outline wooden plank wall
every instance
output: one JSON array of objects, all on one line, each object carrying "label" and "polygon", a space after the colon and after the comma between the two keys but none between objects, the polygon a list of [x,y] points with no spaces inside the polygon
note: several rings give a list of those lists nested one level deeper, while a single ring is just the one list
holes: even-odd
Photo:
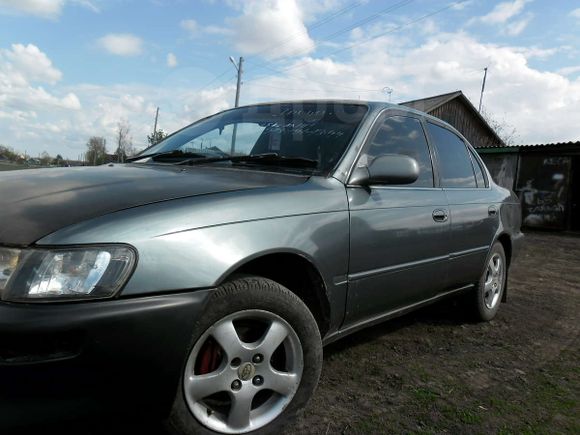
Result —
[{"label": "wooden plank wall", "polygon": [[475,148],[481,147],[502,146],[495,137],[491,135],[488,128],[486,128],[479,118],[471,112],[471,110],[462,102],[457,99],[454,99],[430,112],[430,115],[437,117],[450,124],[463,134]]}]

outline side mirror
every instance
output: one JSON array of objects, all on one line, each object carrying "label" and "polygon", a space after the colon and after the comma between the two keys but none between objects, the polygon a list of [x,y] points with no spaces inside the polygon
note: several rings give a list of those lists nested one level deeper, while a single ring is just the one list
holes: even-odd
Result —
[{"label": "side mirror", "polygon": [[406,155],[394,154],[387,154],[375,158],[368,167],[364,166],[355,168],[348,184],[353,185],[392,184],[404,185],[414,183],[419,178],[419,166],[416,160]]}]

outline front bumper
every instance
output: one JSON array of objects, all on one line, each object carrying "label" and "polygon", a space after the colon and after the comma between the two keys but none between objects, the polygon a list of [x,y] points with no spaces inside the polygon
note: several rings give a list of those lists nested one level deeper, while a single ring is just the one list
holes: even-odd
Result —
[{"label": "front bumper", "polygon": [[175,395],[181,372],[190,344],[193,327],[205,307],[210,290],[201,290],[193,292],[140,298],[69,304],[32,305],[0,303],[0,433],[6,428],[49,424],[68,419],[82,419],[113,414],[125,415],[134,412],[164,415],[168,412]]}]

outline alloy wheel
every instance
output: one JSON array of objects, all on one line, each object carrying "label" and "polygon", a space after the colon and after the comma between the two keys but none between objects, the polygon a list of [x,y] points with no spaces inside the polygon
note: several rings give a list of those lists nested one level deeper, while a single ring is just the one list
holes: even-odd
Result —
[{"label": "alloy wheel", "polygon": [[198,421],[208,428],[217,432],[233,434],[248,432],[263,427],[279,416],[292,400],[300,384],[304,363],[301,343],[295,331],[285,320],[273,313],[262,310],[244,310],[220,319],[205,332],[195,344],[186,364],[184,379],[184,390],[186,401],[191,412]]},{"label": "alloy wheel", "polygon": [[505,279],[505,272],[502,259],[499,254],[495,253],[489,260],[486,270],[486,276],[484,284],[484,288],[483,297],[485,305],[488,309],[493,309],[497,304],[500,298]]}]

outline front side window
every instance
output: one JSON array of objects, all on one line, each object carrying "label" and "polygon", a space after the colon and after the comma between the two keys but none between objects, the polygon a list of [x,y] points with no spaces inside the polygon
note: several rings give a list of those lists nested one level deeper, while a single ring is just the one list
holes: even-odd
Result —
[{"label": "front side window", "polygon": [[185,158],[189,158],[188,162],[198,164],[214,164],[219,162],[255,169],[261,168],[298,171],[306,170],[310,173],[326,175],[337,163],[347,148],[357,128],[369,109],[364,105],[320,102],[318,103],[301,103],[273,104],[249,106],[220,113],[200,121],[175,133],[156,145],[147,149],[133,159],[140,163],[148,155],[153,161],[183,163]]},{"label": "front side window", "polygon": [[477,187],[473,166],[465,144],[459,136],[447,129],[431,123],[427,123],[429,133],[435,145],[438,156],[439,167],[441,175],[441,183],[442,187],[453,188],[473,188]]},{"label": "front side window", "polygon": [[365,154],[361,158],[361,163],[368,165],[377,157],[387,154],[399,154],[406,155],[415,159],[419,165],[420,170],[419,177],[413,184],[405,185],[412,187],[433,187],[433,172],[430,154],[426,138],[420,121],[414,118],[402,116],[393,116],[385,119],[380,127],[372,138]]}]

